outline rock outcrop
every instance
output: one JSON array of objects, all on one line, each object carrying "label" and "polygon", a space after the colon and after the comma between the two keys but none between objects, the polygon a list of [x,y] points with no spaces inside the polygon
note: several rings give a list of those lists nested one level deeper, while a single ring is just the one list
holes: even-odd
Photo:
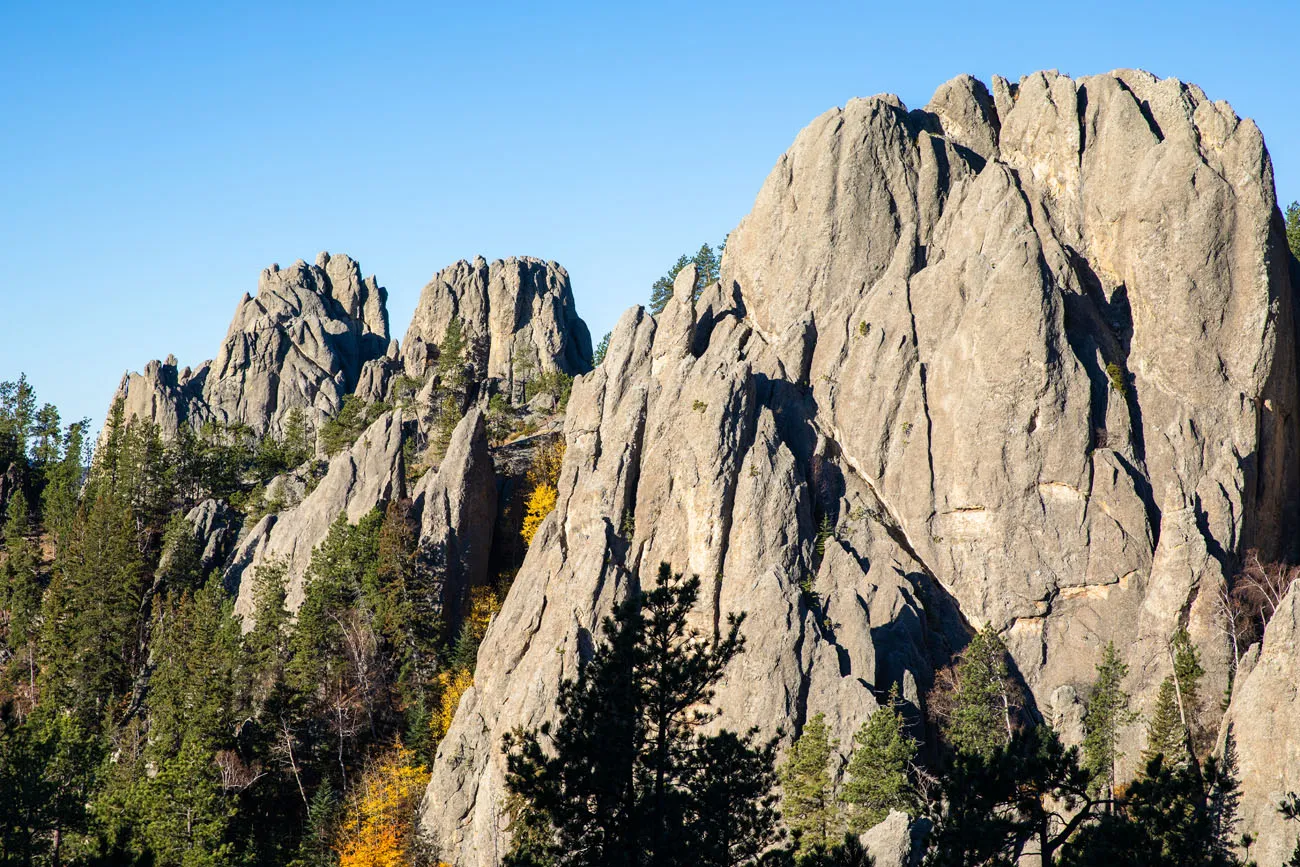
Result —
[{"label": "rock outcrop", "polygon": [[[403,424],[401,411],[391,411],[378,418],[351,448],[334,457],[322,481],[297,505],[278,514],[267,515],[240,540],[225,574],[226,585],[236,591],[235,613],[247,621],[255,607],[255,578],[258,568],[268,563],[284,564],[287,610],[296,611],[304,599],[306,574],[312,555],[342,512],[353,525],[372,510],[406,497]],[[486,582],[497,491],[481,413],[473,409],[457,425],[445,458],[413,485],[411,519],[421,526],[417,545],[425,567],[434,571],[444,583],[444,607],[451,601],[447,621],[453,623],[466,589]]]},{"label": "rock outcrop", "polygon": [[224,423],[244,423],[256,432],[279,432],[289,410],[301,408],[315,426],[338,411],[344,396],[355,389],[364,363],[384,356],[390,344],[385,291],[372,277],[362,279],[358,264],[348,257],[321,253],[312,267],[299,260],[285,271],[274,266],[262,272],[256,297],[245,296],[238,306],[226,338],[205,380],[203,398],[212,417]]},{"label": "rock outcrop", "polygon": [[1223,729],[1234,740],[1241,786],[1240,829],[1255,834],[1256,842],[1250,853],[1259,864],[1285,864],[1296,849],[1300,826],[1284,820],[1277,810],[1286,795],[1300,790],[1300,692],[1300,583],[1292,587],[1269,622],[1262,644],[1252,647],[1238,669],[1237,680]]},{"label": "rock outcrop", "polygon": [[378,418],[361,436],[351,448],[334,457],[324,478],[298,505],[279,514],[267,514],[241,540],[225,573],[226,586],[236,591],[235,613],[247,620],[255,610],[256,569],[268,562],[277,562],[285,566],[286,608],[294,612],[302,604],[305,587],[304,579],[313,550],[325,539],[332,524],[342,512],[353,525],[376,507],[404,496],[405,473],[402,448],[403,436],[400,412],[388,412]]},{"label": "rock outcrop", "polygon": [[[1187,627],[1209,672],[1204,695],[1222,695],[1229,668],[1214,601],[1246,546],[1277,554],[1293,543],[1297,514],[1297,387],[1292,290],[1269,160],[1259,129],[1190,85],[1131,70],[1075,80],[1050,72],[987,87],[966,76],[947,83],[924,110],[910,111],[894,96],[855,100],[816,119],[777,163],[749,215],[729,237],[721,279],[696,301],[679,291],[657,320],[635,308],[618,323],[603,364],[573,386],[558,498],[480,650],[475,678],[436,754],[421,825],[450,861],[471,867],[498,863],[504,851],[502,735],[552,718],[559,681],[572,675],[614,601],[664,560],[705,580],[697,621],[706,628],[744,610],[747,650],[729,669],[715,696],[726,727],[796,734],[808,716],[822,711],[843,748],[892,683],[918,715],[932,676],[978,625],[993,624],[1042,712],[1073,718],[1069,689],[1083,695],[1102,647],[1113,639],[1131,668],[1127,687],[1144,710],[1169,666],[1164,642],[1177,627]],[[1135,762],[1142,731],[1133,725],[1122,747]]]},{"label": "rock outcrop", "polygon": [[568,274],[559,264],[526,257],[487,262],[478,256],[472,263],[462,260],[440,271],[424,288],[404,340],[403,355],[407,374],[420,379],[425,375],[452,319],[459,319],[468,340],[479,348],[479,357],[475,359],[476,378],[498,380],[514,400],[521,396],[524,376],[556,370],[572,376],[591,370],[592,349],[589,331],[576,312]]},{"label": "rock outcrop", "polygon": [[454,625],[461,621],[469,590],[487,582],[497,512],[498,490],[482,412],[473,408],[457,426],[445,455],[437,469],[427,472],[415,486],[412,493],[413,511],[419,521],[418,556],[425,567],[441,577],[443,623]]},{"label": "rock outcrop", "polygon": [[317,425],[337,412],[344,396],[356,389],[368,362],[386,357],[390,350],[385,290],[371,277],[362,277],[358,263],[346,256],[321,253],[313,266],[300,261],[282,271],[276,264],[262,272],[256,296],[243,296],[217,357],[195,368],[178,370],[175,358],[147,363],[143,373],[125,374],[114,400],[122,400],[125,417],[141,417],[157,423],[164,438],[172,438],[183,423],[198,426],[207,421],[245,424],[258,434],[281,432],[286,417],[295,407],[305,412],[307,423]]}]

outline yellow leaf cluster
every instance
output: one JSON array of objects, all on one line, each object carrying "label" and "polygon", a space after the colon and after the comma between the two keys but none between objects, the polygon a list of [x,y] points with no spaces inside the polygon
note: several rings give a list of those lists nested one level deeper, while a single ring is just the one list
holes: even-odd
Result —
[{"label": "yellow leaf cluster", "polygon": [[413,862],[415,833],[414,820],[417,805],[428,779],[427,769],[417,762],[411,751],[399,746],[369,768],[350,802],[336,842],[336,849],[340,855],[339,867],[405,867]]},{"label": "yellow leaf cluster", "polygon": [[435,745],[445,736],[450,727],[456,710],[464,693],[473,683],[473,672],[467,669],[461,668],[439,673],[438,678],[440,693],[438,705],[435,709],[430,724],[432,738]]},{"label": "yellow leaf cluster", "polygon": [[545,484],[555,486],[558,481],[566,449],[566,443],[562,438],[550,445],[540,449],[533,459],[532,464],[527,473],[527,479],[534,487]]},{"label": "yellow leaf cluster", "polygon": [[555,507],[557,499],[557,489],[549,484],[539,484],[533,490],[528,500],[521,530],[521,535],[526,545],[530,545],[543,521]]},{"label": "yellow leaf cluster", "polygon": [[534,458],[533,463],[526,476],[532,487],[525,509],[525,514],[521,529],[521,535],[526,545],[530,545],[542,522],[555,507],[557,499],[557,485],[566,447],[564,440],[560,440],[540,450]]}]

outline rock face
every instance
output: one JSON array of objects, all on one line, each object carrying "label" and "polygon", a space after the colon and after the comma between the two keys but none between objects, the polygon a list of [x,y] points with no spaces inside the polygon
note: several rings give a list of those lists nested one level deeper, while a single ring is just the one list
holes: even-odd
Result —
[{"label": "rock face", "polygon": [[225,574],[226,586],[237,590],[235,613],[247,621],[255,607],[255,575],[258,568],[269,561],[283,563],[286,569],[286,608],[293,612],[303,603],[304,579],[313,550],[326,538],[331,525],[341,513],[346,513],[348,521],[354,524],[377,506],[404,497],[403,437],[400,412],[388,412],[377,419],[350,449],[339,454],[330,463],[328,471],[317,487],[296,506],[280,514],[267,515],[242,539]]},{"label": "rock face", "polygon": [[[342,512],[353,525],[373,509],[405,497],[404,431],[400,410],[380,416],[350,449],[333,458],[321,483],[297,505],[278,515],[266,515],[240,542],[225,574],[226,586],[236,590],[235,613],[247,621],[255,608],[255,577],[258,568],[270,562],[282,562],[286,569],[286,609],[296,611],[304,598],[305,578],[313,550],[326,538],[331,525]],[[456,426],[445,459],[415,483],[412,518],[420,523],[419,548],[427,566],[443,575],[444,593],[455,609],[467,588],[485,582],[496,506],[496,486],[481,413],[474,409]]]},{"label": "rock face", "polygon": [[442,270],[425,286],[404,340],[403,357],[408,375],[423,378],[453,317],[460,319],[466,337],[480,348],[481,357],[476,360],[478,378],[499,380],[513,397],[522,387],[521,371],[517,371],[516,359],[527,359],[536,372],[559,371],[573,376],[591,370],[592,349],[589,331],[577,314],[567,272],[559,264],[526,257],[487,262],[479,256],[472,263],[462,260]]},{"label": "rock face", "polygon": [[[797,734],[806,718],[821,711],[843,746],[894,682],[918,715],[935,670],[984,623],[999,629],[1042,713],[1074,718],[1072,694],[1084,695],[1102,646],[1113,639],[1130,666],[1128,688],[1144,711],[1168,667],[1165,640],[1179,625],[1187,627],[1209,672],[1202,694],[1217,697],[1227,684],[1228,652],[1218,627],[1214,600],[1246,546],[1276,555],[1292,543],[1297,520],[1297,398],[1292,287],[1267,152],[1258,128],[1193,86],[1131,70],[1075,80],[1049,72],[987,87],[966,76],[947,83],[924,110],[909,111],[893,96],[855,100],[816,119],[777,163],[749,215],[729,237],[720,281],[695,302],[679,291],[657,321],[636,308],[619,321],[603,364],[575,384],[566,422],[567,451],[557,499],[481,648],[475,679],[438,751],[421,823],[449,861],[473,867],[498,863],[504,851],[502,734],[552,718],[559,681],[572,675],[613,601],[664,560],[706,582],[696,617],[704,628],[746,610],[747,650],[730,668],[715,697],[725,727]],[[1122,746],[1132,762],[1143,744],[1136,724]]]},{"label": "rock face", "polygon": [[412,495],[414,513],[419,517],[420,526],[418,555],[426,566],[442,576],[443,593],[442,608],[444,623],[460,623],[469,588],[486,584],[497,512],[498,490],[482,412],[473,408],[458,425],[444,458],[437,469],[427,472],[416,485]]},{"label": "rock face", "polygon": [[1300,640],[1300,583],[1292,587],[1267,626],[1262,646],[1253,647],[1241,664],[1224,727],[1225,735],[1230,733],[1235,741],[1242,792],[1240,805],[1241,829],[1256,833],[1257,841],[1250,854],[1261,864],[1285,864],[1296,847],[1300,832],[1295,823],[1282,820],[1277,808],[1287,793],[1300,791],[1300,745],[1296,738],[1300,728]]},{"label": "rock face", "polygon": [[238,517],[224,501],[209,499],[197,505],[184,517],[193,529],[193,536],[202,548],[198,573],[205,576],[222,566],[234,547],[239,526]]},{"label": "rock face", "polygon": [[199,425],[206,421],[247,424],[255,433],[280,433],[288,412],[299,407],[315,425],[337,412],[344,396],[356,389],[368,362],[384,358],[390,349],[385,290],[371,277],[362,277],[358,263],[346,256],[321,253],[313,266],[300,261],[283,271],[276,265],[261,272],[257,296],[243,296],[215,361],[178,371],[175,358],[149,363],[141,374],[127,373],[117,391],[126,415],[156,421],[164,438],[173,437],[181,424]]},{"label": "rock face", "polygon": [[358,264],[350,258],[321,253],[313,267],[299,261],[283,272],[276,265],[262,272],[256,297],[245,296],[238,306],[226,338],[204,383],[203,397],[211,415],[220,422],[243,422],[258,432],[279,432],[287,412],[296,407],[306,410],[309,422],[317,423],[337,412],[345,395],[355,390],[364,363],[384,356],[390,344],[385,291],[372,277],[362,279]]}]

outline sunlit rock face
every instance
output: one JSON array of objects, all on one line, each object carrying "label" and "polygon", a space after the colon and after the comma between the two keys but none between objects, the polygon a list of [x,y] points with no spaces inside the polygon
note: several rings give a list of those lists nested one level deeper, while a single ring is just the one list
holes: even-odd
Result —
[{"label": "sunlit rock face", "polygon": [[[1051,72],[987,86],[966,76],[943,85],[926,108],[910,111],[894,96],[854,100],[815,119],[780,159],[727,245],[721,281],[692,303],[689,272],[658,319],[634,308],[617,325],[604,363],[574,385],[559,496],[481,649],[475,679],[439,749],[420,820],[447,860],[469,867],[498,864],[506,848],[502,735],[553,718],[559,682],[573,675],[615,601],[663,560],[704,580],[695,623],[705,631],[744,610],[747,651],[732,664],[715,698],[725,727],[795,734],[810,715],[823,713],[842,746],[895,682],[918,715],[934,673],[977,625],[996,627],[1043,714],[1071,718],[1101,650],[1112,639],[1131,668],[1127,687],[1143,711],[1170,667],[1165,642],[1179,625],[1188,628],[1208,671],[1206,725],[1215,726],[1230,662],[1215,608],[1222,585],[1246,547],[1284,554],[1297,528],[1296,379],[1292,293],[1270,162],[1259,129],[1192,85],[1128,70],[1074,80]],[[1143,744],[1136,724],[1121,745],[1131,765]]]}]

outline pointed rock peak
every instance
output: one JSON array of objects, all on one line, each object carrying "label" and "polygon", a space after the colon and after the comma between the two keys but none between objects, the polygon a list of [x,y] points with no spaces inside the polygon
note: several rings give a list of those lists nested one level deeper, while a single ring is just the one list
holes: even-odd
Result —
[{"label": "pointed rock peak", "polygon": [[955,143],[968,148],[987,160],[997,154],[997,139],[1000,126],[992,95],[984,84],[968,74],[963,74],[945,83],[938,88],[926,108],[938,121],[943,135]]},{"label": "pointed rock peak", "polygon": [[682,269],[675,278],[673,286],[673,299],[689,299],[693,306],[695,289],[698,278],[698,267],[692,263]]}]

